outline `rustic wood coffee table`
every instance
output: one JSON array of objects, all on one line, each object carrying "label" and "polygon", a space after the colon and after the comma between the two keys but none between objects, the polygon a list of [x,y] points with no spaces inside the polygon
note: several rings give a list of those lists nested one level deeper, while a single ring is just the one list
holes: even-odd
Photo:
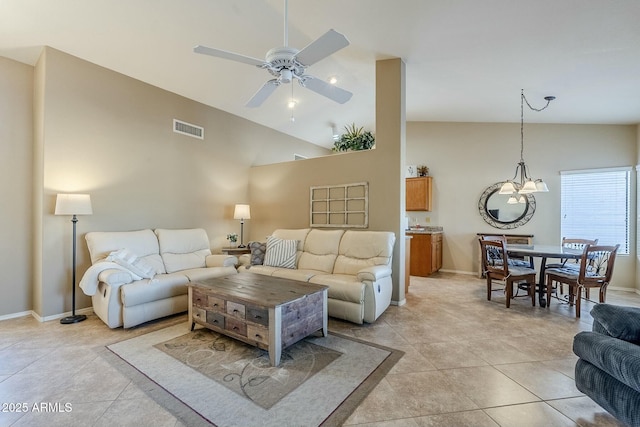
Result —
[{"label": "rustic wood coffee table", "polygon": [[193,331],[196,323],[217,332],[268,351],[272,367],[279,365],[283,349],[319,330],[327,336],[327,287],[293,280],[242,272],[231,276],[202,280],[189,283],[189,322]]}]

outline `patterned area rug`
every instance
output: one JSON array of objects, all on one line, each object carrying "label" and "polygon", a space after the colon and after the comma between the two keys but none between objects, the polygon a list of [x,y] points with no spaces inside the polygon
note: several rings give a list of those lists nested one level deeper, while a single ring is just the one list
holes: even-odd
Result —
[{"label": "patterned area rug", "polygon": [[154,346],[158,349],[170,355],[179,361],[232,390],[239,395],[266,409],[270,408],[313,375],[322,370],[340,356],[340,352],[306,341],[301,341],[283,350],[279,367],[271,367],[268,352],[206,329],[200,329]]},{"label": "patterned area rug", "polygon": [[190,332],[186,324],[180,324],[108,346],[102,354],[105,359],[134,381],[138,387],[171,412],[185,425],[248,426],[340,426],[403,355],[400,351],[332,333],[325,337],[309,337],[284,350],[281,365],[277,368],[269,367],[267,353],[203,329]]}]

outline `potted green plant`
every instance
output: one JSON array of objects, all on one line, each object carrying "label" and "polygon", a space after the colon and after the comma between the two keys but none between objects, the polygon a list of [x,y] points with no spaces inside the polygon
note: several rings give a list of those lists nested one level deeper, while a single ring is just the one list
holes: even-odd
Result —
[{"label": "potted green plant", "polygon": [[334,152],[367,150],[372,148],[375,144],[375,138],[370,131],[365,131],[363,127],[358,128],[354,123],[349,126],[345,126],[345,131],[334,144],[333,150]]}]

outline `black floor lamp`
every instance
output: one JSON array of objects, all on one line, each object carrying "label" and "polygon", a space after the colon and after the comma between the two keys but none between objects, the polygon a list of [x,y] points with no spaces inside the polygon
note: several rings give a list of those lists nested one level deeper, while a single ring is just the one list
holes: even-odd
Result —
[{"label": "black floor lamp", "polygon": [[72,215],[73,230],[72,269],[72,315],[61,318],[59,323],[66,324],[78,323],[86,319],[86,315],[76,315],[75,310],[76,276],[76,225],[78,221],[76,215],[92,215],[92,209],[90,195],[86,194],[58,194],[56,200],[55,215]]}]

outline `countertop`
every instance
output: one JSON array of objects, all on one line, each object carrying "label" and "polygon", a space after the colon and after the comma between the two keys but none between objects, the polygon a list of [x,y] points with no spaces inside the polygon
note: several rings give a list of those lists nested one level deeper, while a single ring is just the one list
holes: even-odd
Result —
[{"label": "countertop", "polygon": [[443,227],[435,226],[426,226],[418,229],[413,229],[411,228],[406,230],[406,234],[436,234],[443,233]]}]

